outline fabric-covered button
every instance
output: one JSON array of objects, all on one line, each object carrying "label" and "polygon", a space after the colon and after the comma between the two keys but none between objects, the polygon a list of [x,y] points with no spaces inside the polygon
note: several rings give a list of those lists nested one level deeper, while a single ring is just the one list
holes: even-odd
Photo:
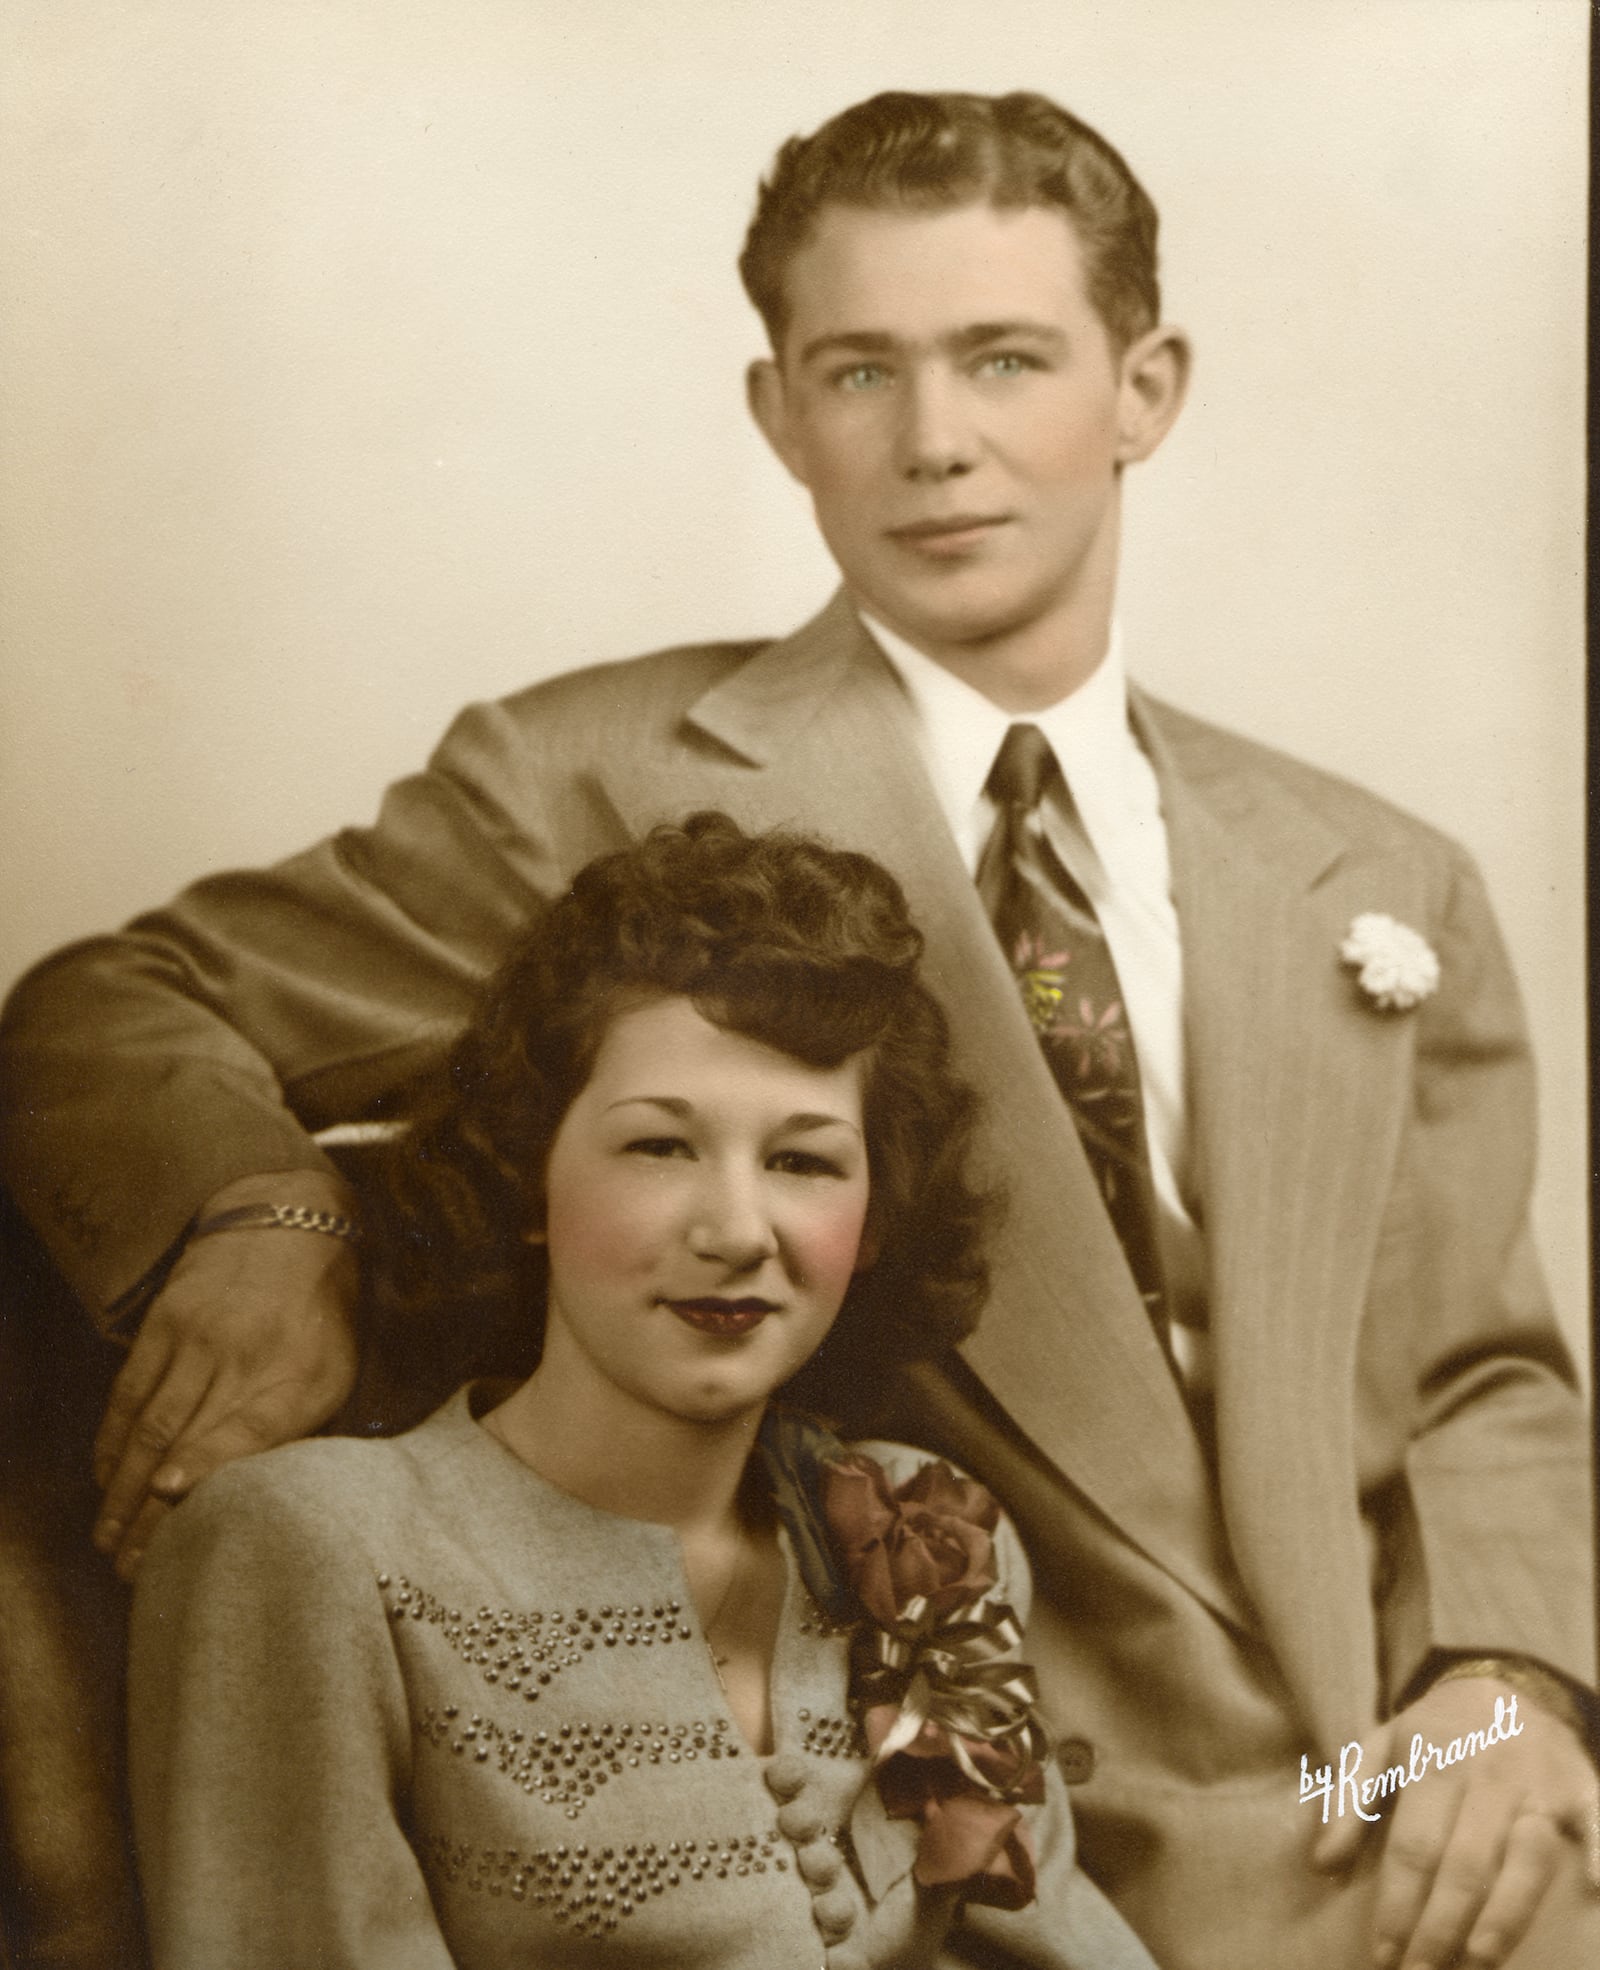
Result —
[{"label": "fabric-covered button", "polygon": [[841,1942],[849,1933],[855,1921],[855,1906],[853,1900],[843,1889],[833,1888],[814,1897],[812,1908],[815,1923],[825,1942]]},{"label": "fabric-covered button", "polygon": [[1092,1776],[1096,1761],[1095,1749],[1089,1741],[1080,1737],[1072,1737],[1061,1741],[1056,1754],[1058,1767],[1065,1782],[1070,1785],[1082,1784]]},{"label": "fabric-covered button", "polygon": [[779,1801],[791,1799],[803,1790],[809,1774],[804,1760],[794,1753],[776,1755],[767,1763],[763,1774],[768,1788]]},{"label": "fabric-covered button", "polygon": [[779,1829],[785,1837],[797,1845],[814,1840],[824,1831],[825,1822],[824,1815],[816,1806],[801,1799],[795,1799],[780,1808],[777,1817]]},{"label": "fabric-covered button", "polygon": [[808,1883],[820,1888],[830,1887],[838,1878],[841,1863],[838,1851],[826,1839],[815,1839],[800,1848],[797,1854],[797,1862],[801,1873]]}]

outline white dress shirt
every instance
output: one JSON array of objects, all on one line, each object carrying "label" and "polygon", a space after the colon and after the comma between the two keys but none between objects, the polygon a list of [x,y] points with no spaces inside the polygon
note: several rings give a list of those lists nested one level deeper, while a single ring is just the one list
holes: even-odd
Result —
[{"label": "white dress shirt", "polygon": [[983,788],[1010,725],[1031,722],[1046,735],[1072,795],[1069,803],[1052,793],[1042,802],[1041,824],[1051,847],[1091,900],[1109,945],[1125,1001],[1138,1061],[1175,1356],[1186,1387],[1195,1392],[1210,1389],[1203,1241],[1186,1197],[1189,1170],[1180,925],[1172,895],[1169,851],[1156,774],[1130,726],[1120,631],[1114,627],[1105,660],[1073,694],[1044,710],[1016,718],[874,619],[862,619],[889,659],[911,701],[923,762],[965,865],[974,874],[995,820],[995,806]]}]

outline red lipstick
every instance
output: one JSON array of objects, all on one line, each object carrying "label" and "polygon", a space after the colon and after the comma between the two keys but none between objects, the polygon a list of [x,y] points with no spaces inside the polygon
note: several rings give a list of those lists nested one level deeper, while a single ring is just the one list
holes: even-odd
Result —
[{"label": "red lipstick", "polygon": [[689,1299],[669,1299],[662,1302],[677,1317],[698,1331],[721,1337],[737,1337],[752,1331],[771,1313],[777,1311],[775,1304],[758,1298],[729,1299],[711,1296]]}]

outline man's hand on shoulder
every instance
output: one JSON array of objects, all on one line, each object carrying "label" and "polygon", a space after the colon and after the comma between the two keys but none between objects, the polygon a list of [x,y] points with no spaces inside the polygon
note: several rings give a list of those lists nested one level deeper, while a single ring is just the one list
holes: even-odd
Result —
[{"label": "man's hand on shoulder", "polygon": [[[309,1434],[338,1410],[354,1385],[358,1360],[353,1321],[359,1280],[353,1250],[341,1240],[311,1231],[267,1228],[230,1230],[190,1241],[150,1308],[115,1383],[94,1446],[94,1474],[103,1494],[95,1541],[129,1580],[162,1515],[204,1475],[237,1457]],[[246,1204],[288,1204],[341,1213],[350,1209],[349,1193],[337,1179],[314,1171],[245,1178],[215,1193],[202,1209],[201,1218]]]},{"label": "man's hand on shoulder", "polygon": [[[1474,1676],[1436,1682],[1363,1746],[1362,1773],[1406,1763],[1414,1735],[1441,1748],[1487,1726],[1497,1703],[1516,1704],[1517,1733],[1441,1770],[1431,1765],[1399,1794],[1387,1818],[1374,1908],[1373,1961],[1378,1970],[1492,1970],[1506,1961],[1534,1918],[1543,1897],[1563,1863],[1585,1867],[1591,1887],[1600,1887],[1600,1791],[1594,1767],[1571,1727],[1496,1677]],[[1313,1852],[1317,1866],[1346,1867],[1372,1828],[1352,1814],[1328,1825]]]}]

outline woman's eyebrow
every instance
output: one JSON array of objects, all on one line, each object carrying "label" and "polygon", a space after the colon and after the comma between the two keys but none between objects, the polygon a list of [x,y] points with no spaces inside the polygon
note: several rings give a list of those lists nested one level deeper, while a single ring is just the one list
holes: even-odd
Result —
[{"label": "woman's eyebrow", "polygon": [[781,1126],[784,1130],[809,1131],[834,1127],[843,1128],[858,1136],[862,1133],[859,1127],[847,1118],[839,1115],[823,1113],[800,1112],[788,1117]]},{"label": "woman's eyebrow", "polygon": [[693,1114],[693,1104],[685,1098],[674,1096],[642,1094],[623,1097],[608,1104],[604,1113],[623,1106],[640,1104],[658,1107],[680,1118],[686,1119]]},{"label": "woman's eyebrow", "polygon": [[[843,1128],[858,1136],[862,1133],[859,1127],[845,1116],[818,1111],[797,1111],[783,1119],[778,1125],[778,1132],[789,1131],[806,1132],[829,1128]],[[639,1094],[620,1098],[607,1105],[605,1112],[632,1105],[646,1105],[658,1108],[678,1119],[687,1120],[694,1115],[694,1104],[682,1096]]]}]

